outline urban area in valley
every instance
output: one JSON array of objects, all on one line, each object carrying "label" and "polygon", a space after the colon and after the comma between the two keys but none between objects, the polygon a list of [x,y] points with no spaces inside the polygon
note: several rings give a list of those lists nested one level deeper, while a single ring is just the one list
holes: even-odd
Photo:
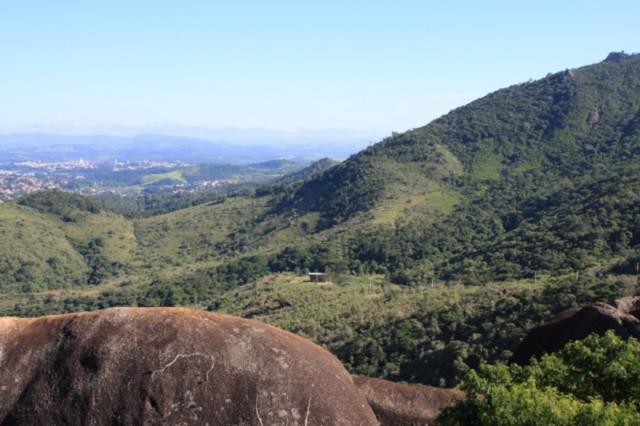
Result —
[{"label": "urban area in valley", "polygon": [[216,164],[197,164],[181,161],[121,161],[95,162],[82,159],[76,159],[65,161],[54,162],[34,160],[15,162],[0,163],[0,203],[37,191],[52,190],[60,190],[89,196],[109,194],[124,196],[167,193],[190,193],[227,188],[246,182],[258,182],[267,181],[301,169],[308,163],[301,161],[278,160],[246,165]]}]

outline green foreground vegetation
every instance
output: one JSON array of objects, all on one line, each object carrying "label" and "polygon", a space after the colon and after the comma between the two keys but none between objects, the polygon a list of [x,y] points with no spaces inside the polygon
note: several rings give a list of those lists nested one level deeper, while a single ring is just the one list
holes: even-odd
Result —
[{"label": "green foreground vegetation", "polygon": [[640,342],[633,338],[625,341],[610,331],[604,336],[592,335],[582,341],[569,343],[558,353],[544,356],[538,360],[534,359],[530,365],[523,367],[516,365],[484,365],[476,372],[468,373],[461,386],[466,393],[467,399],[447,409],[439,418],[438,425],[484,425],[491,426],[526,425],[640,425]]},{"label": "green foreground vegetation", "polygon": [[408,287],[391,284],[381,275],[336,275],[331,283],[313,284],[304,276],[287,273],[266,276],[251,283],[207,295],[182,286],[156,282],[147,287],[121,286],[97,294],[74,290],[57,293],[34,294],[0,310],[1,315],[37,315],[99,309],[116,306],[189,306],[257,319],[306,337],[322,345],[338,356],[352,373],[406,382],[445,386],[454,386],[471,370],[486,362],[508,361],[515,347],[529,330],[561,311],[596,301],[607,301],[634,293],[635,286],[616,280],[588,277],[540,278],[538,282],[526,281],[497,283],[481,286],[435,284],[421,287]]}]

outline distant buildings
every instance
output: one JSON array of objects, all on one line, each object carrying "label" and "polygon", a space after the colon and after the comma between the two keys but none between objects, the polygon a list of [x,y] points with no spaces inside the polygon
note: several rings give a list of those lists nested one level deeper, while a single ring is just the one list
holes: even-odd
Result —
[{"label": "distant buildings", "polygon": [[312,283],[323,283],[328,281],[328,278],[326,273],[318,272],[309,272],[308,274],[309,278]]},{"label": "distant buildings", "polygon": [[59,170],[89,169],[94,169],[98,167],[95,164],[89,161],[81,159],[63,162],[53,162],[31,161],[27,161],[15,163],[15,166],[36,169]]},{"label": "distant buildings", "polygon": [[27,173],[4,171],[0,171],[0,200],[9,200],[18,196],[37,191],[56,189],[59,187],[56,183],[50,180],[41,178],[32,173]]},{"label": "distant buildings", "polygon": [[[238,184],[241,180],[237,178],[217,179],[201,179],[190,182],[167,179],[167,183],[156,185],[145,184],[142,180],[146,173],[153,174],[163,170],[170,171],[194,165],[181,161],[138,161],[132,162],[114,161],[99,163],[80,159],[60,162],[26,161],[0,164],[0,201],[7,201],[33,192],[56,189],[90,196],[108,193],[125,196],[133,196],[145,193],[193,193],[218,189],[222,187]],[[139,176],[139,181],[135,181],[135,176]]]}]

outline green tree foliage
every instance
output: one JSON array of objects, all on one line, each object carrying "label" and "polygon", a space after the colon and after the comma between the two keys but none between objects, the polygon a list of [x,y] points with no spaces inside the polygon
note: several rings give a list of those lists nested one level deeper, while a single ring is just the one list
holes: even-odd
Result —
[{"label": "green tree foliage", "polygon": [[[345,240],[329,242],[330,249],[341,254],[346,269],[355,273],[387,273],[393,282],[406,285],[426,285],[431,278],[475,284],[518,278],[531,278],[540,273],[565,273],[584,270],[607,259],[626,255],[640,246],[640,170],[634,165],[617,167],[594,176],[575,179],[570,188],[563,185],[557,190],[542,194],[535,190],[536,182],[517,177],[502,180],[500,185],[487,189],[476,202],[461,206],[441,221],[432,224],[429,219],[409,221],[392,228],[380,226],[349,233]],[[306,254],[297,256],[297,262],[284,250],[280,256],[289,259],[275,270],[298,271],[308,269],[312,259],[318,258],[317,247],[305,248]]]},{"label": "green tree foliage", "polygon": [[97,213],[101,210],[99,204],[89,198],[60,191],[44,191],[42,192],[37,192],[24,196],[17,202],[23,206],[29,207],[42,213],[52,214],[67,222],[76,222],[79,214],[88,213]]},{"label": "green tree foliage", "polygon": [[350,339],[339,339],[329,342],[329,346],[353,373],[438,386],[453,386],[471,369],[476,368],[483,362],[508,361],[517,345],[530,329],[547,320],[557,313],[568,308],[580,306],[598,300],[611,300],[623,294],[626,290],[623,284],[591,279],[562,279],[548,286],[542,292],[526,291],[511,294],[507,297],[487,292],[477,297],[466,298],[455,303],[431,306],[426,299],[422,308],[405,318],[373,320],[355,325]]},{"label": "green tree foliage", "polygon": [[414,186],[430,182],[462,195],[462,200],[451,213],[439,216],[427,215],[400,221],[395,229],[373,229],[353,238],[348,248],[350,267],[354,270],[388,271],[397,283],[415,283],[424,275],[411,269],[422,268],[425,260],[441,279],[479,283],[491,280],[533,276],[537,271],[560,272],[586,269],[602,259],[623,255],[639,245],[640,179],[637,162],[640,151],[640,54],[554,74],[543,79],[503,89],[455,110],[424,127],[394,135],[354,156],[304,184],[287,197],[282,197],[276,211],[298,210],[320,212],[320,227],[328,227],[358,218],[365,220],[377,204],[394,201],[394,193],[415,191]]},{"label": "green tree foliage", "polygon": [[100,284],[106,277],[117,275],[118,272],[124,268],[124,265],[118,262],[110,261],[104,254],[104,241],[100,238],[95,238],[84,244],[76,244],[76,248],[80,254],[84,257],[89,269],[89,274],[87,279],[87,283],[93,285]]},{"label": "green tree foliage", "polygon": [[570,343],[558,353],[533,360],[530,366],[506,365],[483,365],[476,371],[471,371],[464,379],[461,386],[466,393],[466,399],[445,410],[437,422],[442,425],[592,425],[640,425],[640,342],[632,337],[625,341],[610,331],[602,336],[592,335],[582,341]]}]

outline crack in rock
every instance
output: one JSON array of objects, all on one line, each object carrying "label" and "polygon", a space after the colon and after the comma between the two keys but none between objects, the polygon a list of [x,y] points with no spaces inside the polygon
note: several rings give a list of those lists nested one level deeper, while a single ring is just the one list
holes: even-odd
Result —
[{"label": "crack in rock", "polygon": [[205,378],[208,383],[209,375],[213,370],[216,364],[216,360],[214,356],[209,354],[198,352],[193,353],[185,354],[180,353],[176,355],[174,359],[160,369],[153,371],[154,376],[157,373],[162,374],[173,365],[181,358],[186,358],[201,357],[209,359],[212,362],[210,367],[207,371],[205,377]]}]

